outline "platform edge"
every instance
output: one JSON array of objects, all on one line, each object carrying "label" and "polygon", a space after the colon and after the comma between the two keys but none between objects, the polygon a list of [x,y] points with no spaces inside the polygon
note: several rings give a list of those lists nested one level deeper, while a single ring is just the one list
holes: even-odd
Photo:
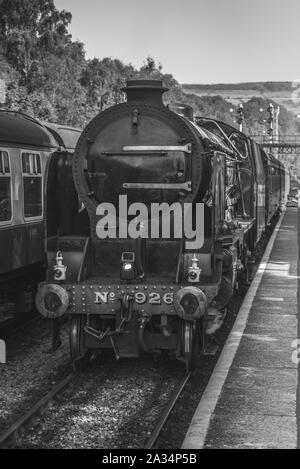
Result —
[{"label": "platform edge", "polygon": [[195,412],[182,444],[181,449],[203,449],[208,431],[211,418],[215,409],[229,371],[239,346],[249,315],[252,304],[258,288],[260,284],[268,262],[279,230],[286,211],[284,208],[276,225],[272,234],[253,280],[246,294],[232,329],[226,341],[220,356]]}]

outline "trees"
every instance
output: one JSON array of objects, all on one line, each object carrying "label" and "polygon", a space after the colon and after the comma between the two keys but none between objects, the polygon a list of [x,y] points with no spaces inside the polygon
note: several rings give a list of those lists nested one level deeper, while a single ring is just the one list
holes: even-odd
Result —
[{"label": "trees", "polygon": [[12,110],[23,112],[39,119],[49,121],[57,121],[57,112],[55,108],[51,103],[48,98],[43,92],[35,91],[29,94],[25,86],[19,86],[15,83],[11,83],[7,91],[7,107]]},{"label": "trees", "polygon": [[112,105],[124,101],[124,95],[120,89],[125,85],[127,79],[133,76],[135,71],[133,66],[131,64],[127,65],[117,59],[107,57],[101,60],[97,58],[87,61],[86,66],[82,73],[81,82],[86,91],[86,117],[88,120],[97,113]]},{"label": "trees", "polygon": [[46,95],[50,103],[56,110],[57,120],[72,125],[83,125],[84,121],[81,117],[82,115],[82,107],[86,100],[85,91],[80,83],[81,76],[85,66],[85,55],[83,45],[78,42],[70,42],[65,45],[64,50],[64,54],[52,54],[48,52],[35,66],[32,71],[30,83],[28,86],[29,92],[38,91]]},{"label": "trees", "polygon": [[[220,96],[199,96],[192,94],[185,94],[181,86],[171,74],[164,74],[162,65],[149,56],[138,70],[132,64],[124,64],[121,60],[109,57],[86,60],[83,43],[73,40],[67,29],[73,17],[70,12],[64,10],[60,11],[55,7],[54,0],[0,0],[0,78],[6,82],[7,106],[11,109],[23,111],[39,118],[81,127],[87,124],[98,112],[124,100],[124,93],[120,90],[129,78],[160,78],[169,90],[163,97],[165,103],[174,102],[185,102],[193,107],[196,114],[214,117],[234,125],[233,116],[229,109],[234,107]],[[261,131],[266,126],[262,121],[262,114],[258,111],[261,107],[266,109],[268,104],[261,98],[253,98],[244,105],[245,127],[249,132]],[[281,131],[291,133],[297,124],[292,114],[281,107],[279,122]],[[229,89],[276,89],[276,82],[251,84],[223,85]],[[284,90],[292,84],[283,82],[278,85]],[[191,85],[186,87],[201,90],[203,85]],[[216,89],[216,85],[211,85],[210,90]]]},{"label": "trees", "polygon": [[65,44],[71,41],[71,37],[68,33],[67,27],[70,22],[72,17],[71,13],[64,11],[58,11],[55,6],[53,0],[14,0],[13,2],[9,0],[0,0],[0,35],[1,51],[5,56],[8,62],[21,74],[22,84],[27,85],[30,78],[30,74],[33,66],[43,57],[45,53],[62,54]]},{"label": "trees", "polygon": [[[7,84],[7,105],[12,109],[23,111],[38,117],[75,125],[83,125],[82,110],[85,100],[85,91],[80,83],[82,72],[86,64],[83,44],[73,41],[67,30],[73,16],[70,12],[57,10],[52,0],[0,0],[0,42],[1,46],[0,65],[0,72]],[[4,72],[5,67],[9,72]]]}]

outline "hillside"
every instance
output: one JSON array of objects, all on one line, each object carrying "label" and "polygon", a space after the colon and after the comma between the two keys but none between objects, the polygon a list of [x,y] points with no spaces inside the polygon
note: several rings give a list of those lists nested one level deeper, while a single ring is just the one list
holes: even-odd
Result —
[{"label": "hillside", "polygon": [[295,115],[300,114],[300,84],[286,81],[287,82],[251,82],[232,84],[183,84],[182,87],[184,92],[202,97],[203,96],[213,96],[217,95],[236,106],[240,103],[244,103],[248,101],[252,98],[261,98],[264,100],[271,100],[283,106]]}]

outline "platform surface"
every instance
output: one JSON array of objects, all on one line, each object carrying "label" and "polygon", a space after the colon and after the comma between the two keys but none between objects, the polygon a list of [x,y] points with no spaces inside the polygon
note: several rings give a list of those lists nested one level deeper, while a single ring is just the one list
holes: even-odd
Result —
[{"label": "platform surface", "polygon": [[288,208],[277,225],[257,272],[245,298],[235,324],[221,354],[215,369],[199,404],[183,444],[182,448],[297,448],[297,416],[298,358],[300,358],[300,346],[297,341],[298,331],[298,274],[299,270],[298,245],[298,208]]}]

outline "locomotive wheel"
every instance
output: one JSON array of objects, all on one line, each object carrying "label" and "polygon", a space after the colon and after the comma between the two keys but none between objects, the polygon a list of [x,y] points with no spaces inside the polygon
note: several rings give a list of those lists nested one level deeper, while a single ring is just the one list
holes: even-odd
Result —
[{"label": "locomotive wheel", "polygon": [[195,323],[192,321],[181,320],[181,355],[186,367],[186,372],[191,371],[195,367],[199,348],[199,337],[197,333],[197,329],[199,326],[198,321]]},{"label": "locomotive wheel", "polygon": [[84,356],[85,350],[83,344],[83,329],[84,317],[81,315],[72,315],[70,319],[69,334],[69,339],[70,353],[72,361],[73,361],[80,357]]}]

